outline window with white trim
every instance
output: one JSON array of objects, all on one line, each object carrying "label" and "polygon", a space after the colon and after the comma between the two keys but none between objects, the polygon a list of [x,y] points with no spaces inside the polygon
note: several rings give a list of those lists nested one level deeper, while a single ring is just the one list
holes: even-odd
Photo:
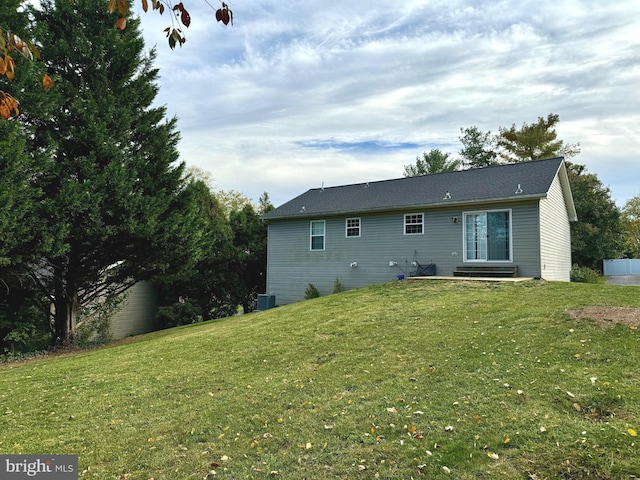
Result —
[{"label": "window with white trim", "polygon": [[404,234],[406,235],[423,234],[423,228],[424,216],[422,212],[417,214],[405,214],[404,219]]},{"label": "window with white trim", "polygon": [[361,218],[347,218],[345,223],[346,235],[347,238],[356,237],[361,237]]},{"label": "window with white trim", "polygon": [[498,211],[474,212],[464,213],[464,260],[472,262],[479,261],[512,261],[512,253],[511,210],[500,210]]},{"label": "window with white trim", "polygon": [[321,251],[325,249],[325,221],[323,220],[310,221],[310,250],[315,251]]}]

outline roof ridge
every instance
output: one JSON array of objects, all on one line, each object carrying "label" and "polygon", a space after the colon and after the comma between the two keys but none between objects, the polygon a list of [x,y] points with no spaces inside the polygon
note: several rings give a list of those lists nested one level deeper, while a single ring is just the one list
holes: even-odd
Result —
[{"label": "roof ridge", "polygon": [[266,219],[301,217],[344,214],[350,212],[370,212],[383,210],[427,208],[458,204],[481,203],[510,200],[520,201],[529,198],[539,198],[546,195],[563,161],[563,157],[555,157],[547,159],[498,165],[450,172],[443,172],[412,177],[406,177],[317,188],[310,189],[263,216]]}]

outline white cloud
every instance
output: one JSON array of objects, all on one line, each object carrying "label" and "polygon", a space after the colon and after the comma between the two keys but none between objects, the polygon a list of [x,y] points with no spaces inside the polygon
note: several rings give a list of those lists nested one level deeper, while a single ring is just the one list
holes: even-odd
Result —
[{"label": "white cloud", "polygon": [[148,45],[157,44],[161,78],[158,102],[179,117],[182,160],[210,171],[221,189],[236,189],[255,199],[266,190],[276,206],[313,187],[382,179],[402,176],[403,167],[431,147],[458,153],[460,128],[474,125],[496,133],[499,127],[535,122],[540,115],[560,114],[559,136],[567,143],[580,143],[583,151],[576,159],[609,186],[618,204],[639,193],[637,162],[640,104],[637,92],[640,64],[640,3],[633,1],[608,3],[594,0],[520,1],[419,1],[389,2],[316,0],[294,1],[259,0],[231,5],[235,15],[234,27],[215,23],[214,10],[201,0],[188,1],[193,21],[184,46],[171,52],[161,31],[170,21],[153,13],[143,14],[142,23]]}]

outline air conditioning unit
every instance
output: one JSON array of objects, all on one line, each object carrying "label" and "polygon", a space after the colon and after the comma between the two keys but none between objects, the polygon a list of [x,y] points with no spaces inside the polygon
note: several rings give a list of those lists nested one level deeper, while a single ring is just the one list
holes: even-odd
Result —
[{"label": "air conditioning unit", "polygon": [[261,311],[273,308],[275,307],[275,294],[258,294],[257,311]]}]

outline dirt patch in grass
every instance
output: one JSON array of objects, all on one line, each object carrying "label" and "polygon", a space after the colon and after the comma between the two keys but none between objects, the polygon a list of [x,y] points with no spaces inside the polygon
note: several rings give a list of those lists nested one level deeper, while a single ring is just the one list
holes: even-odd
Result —
[{"label": "dirt patch in grass", "polygon": [[606,327],[612,327],[618,324],[626,325],[633,329],[640,327],[640,308],[605,306],[589,306],[576,310],[566,311],[571,319],[579,320],[587,318],[594,320],[599,324]]}]

